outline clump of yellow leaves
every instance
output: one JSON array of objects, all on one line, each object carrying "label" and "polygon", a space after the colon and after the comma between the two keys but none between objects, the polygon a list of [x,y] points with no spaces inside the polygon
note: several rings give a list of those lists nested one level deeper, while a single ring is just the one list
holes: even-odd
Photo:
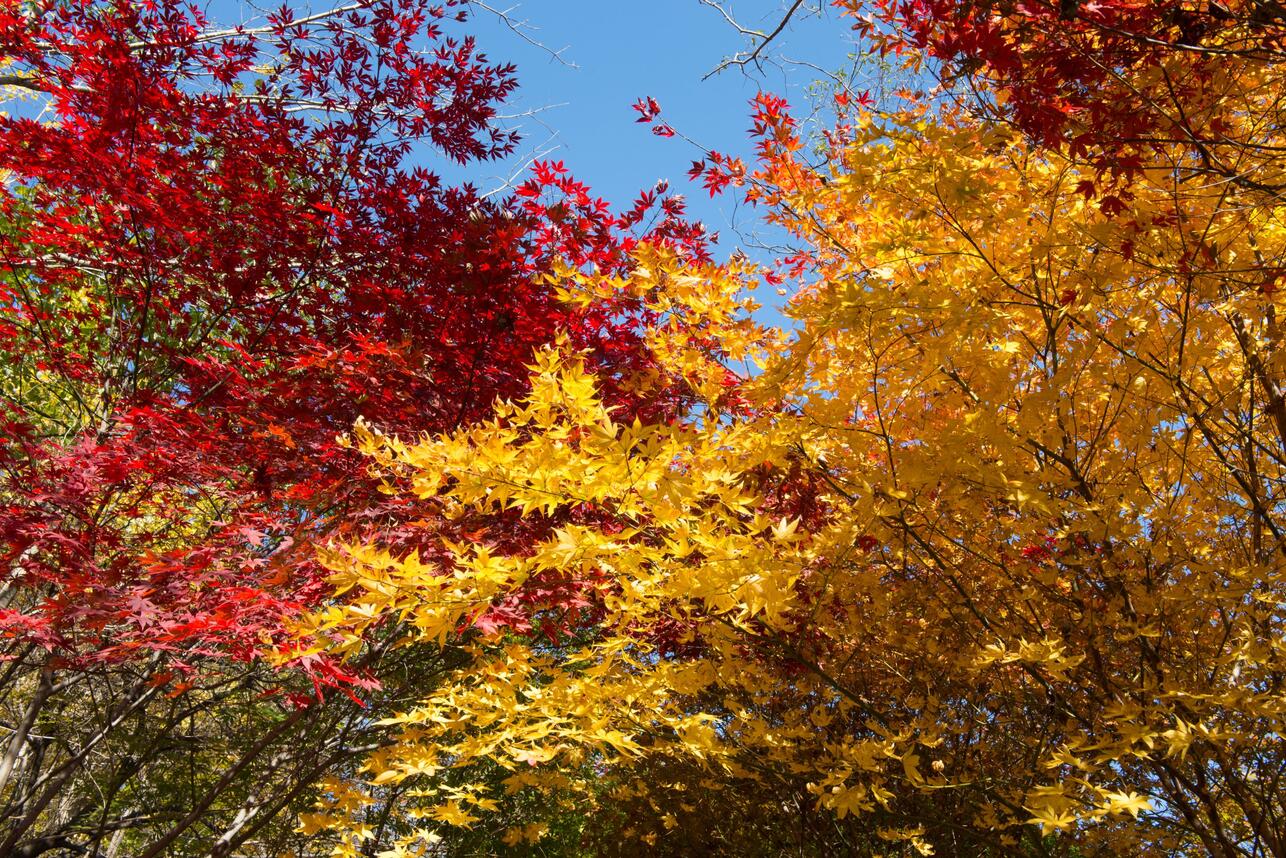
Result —
[{"label": "clump of yellow leaves", "polygon": [[[595,621],[558,645],[511,635],[471,638],[472,668],[392,719],[402,734],[369,763],[372,784],[433,783],[437,773],[491,763],[511,772],[509,788],[591,793],[602,772],[693,765],[711,785],[805,794],[876,853],[890,842],[924,854],[1006,854],[1049,833],[1092,853],[1165,855],[1280,837],[1286,661],[1282,635],[1286,533],[1286,413],[1276,271],[1286,270],[1284,210],[1250,188],[1184,180],[1183,152],[1164,153],[1134,186],[1128,211],[1107,218],[1077,190],[1085,176],[1059,155],[1034,153],[1004,128],[923,112],[863,119],[849,141],[829,153],[827,178],[781,192],[779,218],[810,249],[810,279],[788,305],[799,334],[767,350],[734,299],[745,271],[690,270],[649,250],[631,280],[602,285],[568,272],[566,290],[627,289],[667,310],[652,336],[664,364],[705,398],[688,419],[656,425],[617,421],[580,356],[559,345],[535,356],[530,395],[471,430],[411,443],[359,426],[353,443],[453,516],[512,515],[551,523],[547,538],[521,554],[497,551],[489,539],[447,544],[444,564],[348,545],[326,554],[347,602],[315,617],[310,631],[354,649],[372,624],[396,618],[411,639],[447,641],[496,600],[555,573],[594,580]],[[427,822],[470,825],[487,811],[485,796],[424,794],[414,812]],[[726,344],[724,359],[760,359],[741,389],[751,408],[721,411],[727,369],[702,346],[695,329]],[[659,804],[653,842],[682,825],[673,802]]]}]

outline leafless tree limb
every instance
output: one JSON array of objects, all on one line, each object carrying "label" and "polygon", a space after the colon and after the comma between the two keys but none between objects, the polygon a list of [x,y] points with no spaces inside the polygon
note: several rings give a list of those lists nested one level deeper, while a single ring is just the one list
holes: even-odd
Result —
[{"label": "leafless tree limb", "polygon": [[744,67],[753,63],[757,68],[761,56],[766,47],[782,33],[803,4],[805,0],[794,0],[773,29],[769,33],[742,26],[723,5],[715,0],[700,0],[701,4],[717,10],[727,22],[741,34],[755,41],[754,48],[739,52],[726,59],[704,76],[703,81],[731,67]]},{"label": "leafless tree limb", "polygon": [[579,68],[576,64],[566,59],[563,55],[567,50],[567,46],[556,50],[549,47],[532,36],[531,32],[536,29],[528,20],[516,20],[511,16],[518,7],[515,5],[505,9],[500,9],[493,7],[483,0],[470,0],[471,4],[495,16],[509,29],[525,42],[548,54],[557,62],[569,68]]},{"label": "leafless tree limb", "polygon": [[518,178],[526,172],[531,165],[558,150],[559,145],[556,141],[557,135],[555,134],[534,149],[532,153],[523,160],[521,164],[506,177],[500,178],[500,184],[481,195],[481,199],[488,199],[511,189]]}]

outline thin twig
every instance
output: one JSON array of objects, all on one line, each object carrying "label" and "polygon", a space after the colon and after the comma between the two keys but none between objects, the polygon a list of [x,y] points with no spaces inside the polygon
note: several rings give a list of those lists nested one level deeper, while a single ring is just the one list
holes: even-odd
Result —
[{"label": "thin twig", "polygon": [[704,75],[702,79],[705,80],[733,66],[742,67],[754,63],[758,68],[758,60],[764,49],[785,30],[791,19],[803,4],[804,0],[794,0],[774,29],[767,33],[747,28],[739,24],[723,6],[713,0],[701,0],[702,4],[718,10],[725,19],[743,35],[758,40],[753,50],[739,52],[721,62],[716,68]]},{"label": "thin twig", "polygon": [[550,55],[552,59],[569,68],[576,69],[580,66],[564,58],[562,54],[568,50],[566,46],[556,50],[552,49],[532,36],[531,31],[538,29],[530,24],[527,20],[514,20],[511,13],[519,7],[513,6],[503,10],[495,8],[482,0],[469,0],[472,4],[494,15],[509,29],[525,42]]}]

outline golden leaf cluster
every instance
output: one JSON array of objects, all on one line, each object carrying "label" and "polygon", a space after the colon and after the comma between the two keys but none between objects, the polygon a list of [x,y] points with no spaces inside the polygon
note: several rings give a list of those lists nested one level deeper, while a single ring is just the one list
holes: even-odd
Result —
[{"label": "golden leaf cluster", "polygon": [[[366,783],[336,788],[322,824],[354,827],[385,785],[407,785],[400,810],[426,827],[475,824],[495,803],[487,788],[437,787],[441,774],[500,766],[505,790],[653,804],[655,827],[635,832],[649,844],[682,824],[683,786],[657,778],[648,790],[632,775],[686,766],[695,791],[734,791],[741,785],[807,795],[814,809],[863,824],[874,841],[924,854],[1001,854],[1047,834],[1067,838],[1086,854],[1170,854],[1281,836],[1286,574],[1286,361],[1278,312],[1286,253],[1285,209],[1271,193],[1195,169],[1191,149],[1158,147],[1120,211],[1104,214],[1083,190],[1091,175],[1071,157],[1032,148],[1008,128],[948,110],[863,115],[815,170],[790,146],[769,166],[797,180],[774,191],[777,217],[808,250],[808,267],[786,309],[797,331],[788,339],[746,321],[747,266],[695,267],[657,249],[641,249],[633,276],[612,282],[563,271],[566,300],[604,290],[631,293],[659,313],[650,340],[664,372],[688,380],[702,403],[683,419],[649,424],[617,418],[582,357],[562,343],[535,355],[529,396],[497,405],[492,421],[449,435],[408,442],[359,426],[353,443],[451,516],[495,522],[431,562],[365,545],[336,546],[325,555],[344,599],[311,619],[307,635],[355,651],[376,624],[396,622],[408,641],[461,642],[472,666],[393,718],[401,737],[369,758]],[[491,606],[551,579],[580,581],[593,614],[557,639],[469,628]],[[502,548],[513,519],[546,523],[546,535],[521,552]],[[729,371],[740,366],[741,409],[723,407]],[[543,828],[516,826],[512,842],[535,842]],[[1270,145],[1242,153],[1275,168]],[[621,785],[614,796],[598,787],[610,771]]]}]

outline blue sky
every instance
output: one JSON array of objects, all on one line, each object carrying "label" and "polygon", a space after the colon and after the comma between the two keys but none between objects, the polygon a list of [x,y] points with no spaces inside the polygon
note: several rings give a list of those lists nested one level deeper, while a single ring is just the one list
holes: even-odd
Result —
[{"label": "blue sky", "polygon": [[[800,107],[808,101],[804,88],[821,75],[814,69],[779,61],[750,74],[734,68],[702,80],[722,60],[748,44],[715,10],[695,0],[654,0],[650,2],[608,2],[589,0],[486,0],[494,9],[508,9],[511,22],[526,22],[526,34],[560,54],[566,65],[526,42],[493,15],[476,7],[469,27],[492,60],[516,62],[521,89],[505,112],[540,111],[529,117],[512,120],[525,136],[515,167],[536,151],[551,150],[546,157],[563,160],[576,176],[620,208],[659,179],[669,179],[672,191],[685,193],[691,214],[722,234],[724,252],[744,243],[733,233],[736,226],[748,234],[754,226],[754,213],[736,205],[734,194],[710,199],[704,189],[688,183],[686,171],[701,152],[682,139],[654,137],[629,105],[641,95],[658,99],[667,123],[707,148],[735,154],[749,153],[749,101],[761,87],[785,95]],[[824,2],[820,14],[801,14],[772,46],[777,57],[808,62],[825,69],[842,68],[850,51],[845,21]],[[784,4],[776,0],[733,0],[725,5],[744,26],[770,30],[781,18]],[[483,172],[478,184],[488,190],[509,174],[499,165]]]}]

